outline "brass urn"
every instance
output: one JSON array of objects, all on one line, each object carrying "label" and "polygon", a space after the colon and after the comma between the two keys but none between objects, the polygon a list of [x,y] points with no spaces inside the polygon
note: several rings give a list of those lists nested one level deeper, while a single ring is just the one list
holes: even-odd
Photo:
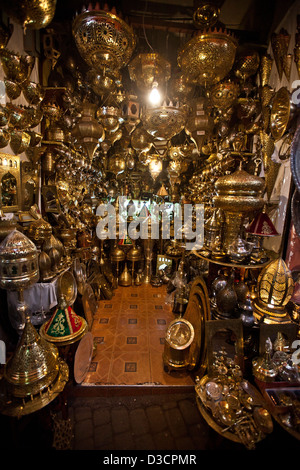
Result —
[{"label": "brass urn", "polygon": [[249,213],[254,212],[262,208],[264,204],[263,193],[265,187],[265,183],[263,179],[257,176],[251,174],[240,168],[232,174],[219,177],[215,183],[215,187],[218,195],[213,198],[215,206],[223,211],[225,217],[224,232],[224,249],[227,251],[234,241],[239,237],[244,218]]}]

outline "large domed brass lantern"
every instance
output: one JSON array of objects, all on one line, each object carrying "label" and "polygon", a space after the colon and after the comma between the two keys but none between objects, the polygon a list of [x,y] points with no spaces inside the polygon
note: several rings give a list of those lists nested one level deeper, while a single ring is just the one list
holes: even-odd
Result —
[{"label": "large domed brass lantern", "polygon": [[158,54],[156,53],[144,53],[138,55],[132,59],[128,66],[130,78],[131,80],[135,81],[138,88],[143,91],[145,90],[150,91],[154,84],[162,86],[170,79],[171,73],[171,64]]},{"label": "large domed brass lantern", "polygon": [[145,130],[156,139],[161,140],[170,140],[174,136],[182,131],[185,125],[187,117],[187,109],[185,106],[175,105],[171,102],[168,104],[165,103],[161,106],[156,107],[150,106],[143,111],[141,119]]},{"label": "large domed brass lantern", "polygon": [[257,285],[257,297],[254,302],[254,316],[258,321],[270,324],[286,322],[290,322],[286,307],[292,297],[294,290],[294,283],[292,275],[285,262],[280,258],[270,262],[261,272],[258,278]]},{"label": "large domed brass lantern", "polygon": [[257,176],[251,174],[240,168],[232,174],[223,176],[217,179],[215,183],[215,187],[218,195],[214,197],[215,206],[223,211],[225,216],[224,250],[227,252],[231,244],[239,238],[244,218],[248,214],[262,209],[264,204],[263,193],[265,187],[265,183],[263,179]]},{"label": "large domed brass lantern", "polygon": [[201,86],[209,86],[214,84],[223,79],[230,71],[234,63],[237,46],[237,41],[227,30],[209,29],[203,31],[199,31],[183,46],[178,55],[178,64],[184,74],[191,82]]},{"label": "large domed brass lantern", "polygon": [[105,69],[113,72],[120,69],[128,64],[136,45],[136,37],[131,27],[120,18],[109,12],[98,10],[86,11],[76,16],[73,22],[72,30],[76,45],[81,56],[90,67],[99,72]]},{"label": "large domed brass lantern", "polygon": [[23,315],[25,322],[23,331],[14,354],[8,360],[4,369],[4,377],[0,384],[1,391],[0,396],[0,412],[12,416],[19,416],[33,412],[43,407],[53,400],[63,389],[68,379],[68,367],[59,357],[57,348],[41,338],[32,324],[24,298],[23,291],[33,285],[39,278],[38,251],[34,243],[20,231],[14,230],[3,240],[0,246],[0,286],[4,289],[17,291],[19,295],[19,313]]}]

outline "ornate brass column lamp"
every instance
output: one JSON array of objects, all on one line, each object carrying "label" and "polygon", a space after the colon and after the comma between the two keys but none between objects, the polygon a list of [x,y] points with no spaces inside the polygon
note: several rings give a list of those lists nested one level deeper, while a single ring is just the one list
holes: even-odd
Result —
[{"label": "ornate brass column lamp", "polygon": [[237,240],[240,234],[244,218],[249,213],[257,211],[264,206],[263,193],[265,186],[264,180],[257,176],[252,175],[242,169],[240,164],[240,168],[232,174],[223,176],[217,179],[215,186],[218,194],[213,198],[215,206],[223,211],[225,216],[224,239],[223,243],[225,251],[228,251],[230,246]]},{"label": "ornate brass column lamp", "polygon": [[32,324],[27,306],[24,301],[23,290],[30,287],[39,279],[38,252],[33,242],[18,230],[13,230],[2,242],[0,246],[0,286],[5,289],[18,292],[19,303],[18,312],[22,315],[24,322],[24,328],[15,352],[7,362],[4,371],[4,378],[1,382],[1,398],[0,409],[2,413],[14,416],[21,416],[40,409],[56,398],[58,394],[62,391],[69,376],[68,366],[60,360],[57,348],[41,338]]}]

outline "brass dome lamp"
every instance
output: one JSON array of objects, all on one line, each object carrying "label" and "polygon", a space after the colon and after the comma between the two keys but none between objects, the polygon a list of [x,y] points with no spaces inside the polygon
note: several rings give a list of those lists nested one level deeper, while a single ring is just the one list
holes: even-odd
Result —
[{"label": "brass dome lamp", "polygon": [[99,72],[107,69],[113,73],[127,65],[136,46],[136,37],[131,27],[120,18],[111,12],[95,9],[90,11],[85,11],[75,17],[72,27],[73,36],[80,55],[91,68]]},{"label": "brass dome lamp", "polygon": [[38,0],[17,0],[13,2],[8,0],[4,0],[2,3],[3,10],[11,17],[17,22],[23,26],[24,30],[27,28],[29,29],[38,30],[46,27],[52,20],[54,16],[56,7],[56,0],[43,0],[42,2]]},{"label": "brass dome lamp", "polygon": [[33,242],[22,233],[14,229],[2,242],[0,246],[0,284],[1,288],[18,292],[19,302],[18,312],[22,315],[24,322],[24,328],[15,352],[7,362],[4,371],[4,375],[0,386],[1,390],[0,409],[1,413],[13,416],[21,416],[37,410],[48,404],[62,391],[68,379],[69,374],[68,367],[59,357],[57,348],[41,338],[35,329],[31,322],[28,308],[24,301],[24,290],[32,286],[39,279],[38,251]]},{"label": "brass dome lamp", "polygon": [[227,253],[229,248],[239,237],[244,218],[248,214],[260,210],[264,206],[263,192],[265,188],[265,183],[263,179],[257,176],[250,174],[244,170],[241,165],[233,174],[223,176],[217,179],[215,183],[217,194],[213,199],[216,208],[221,209],[224,213],[225,218],[224,235],[224,248]]},{"label": "brass dome lamp", "polygon": [[234,63],[237,46],[237,39],[225,29],[212,29],[208,19],[208,23],[204,25],[206,29],[199,30],[180,50],[177,58],[179,67],[190,82],[198,85],[207,87],[216,83],[224,78],[230,71]]}]

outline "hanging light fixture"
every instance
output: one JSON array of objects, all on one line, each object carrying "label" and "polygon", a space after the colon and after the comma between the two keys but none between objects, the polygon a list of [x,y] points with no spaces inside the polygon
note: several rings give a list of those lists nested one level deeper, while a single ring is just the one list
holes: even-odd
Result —
[{"label": "hanging light fixture", "polygon": [[87,154],[89,161],[92,161],[94,155],[96,150],[99,145],[104,139],[105,135],[103,127],[98,121],[95,116],[96,114],[96,105],[88,102],[84,102],[82,106],[82,111],[81,116],[77,122],[72,130],[72,135],[75,139],[75,143],[80,147],[82,147],[83,151]]}]

